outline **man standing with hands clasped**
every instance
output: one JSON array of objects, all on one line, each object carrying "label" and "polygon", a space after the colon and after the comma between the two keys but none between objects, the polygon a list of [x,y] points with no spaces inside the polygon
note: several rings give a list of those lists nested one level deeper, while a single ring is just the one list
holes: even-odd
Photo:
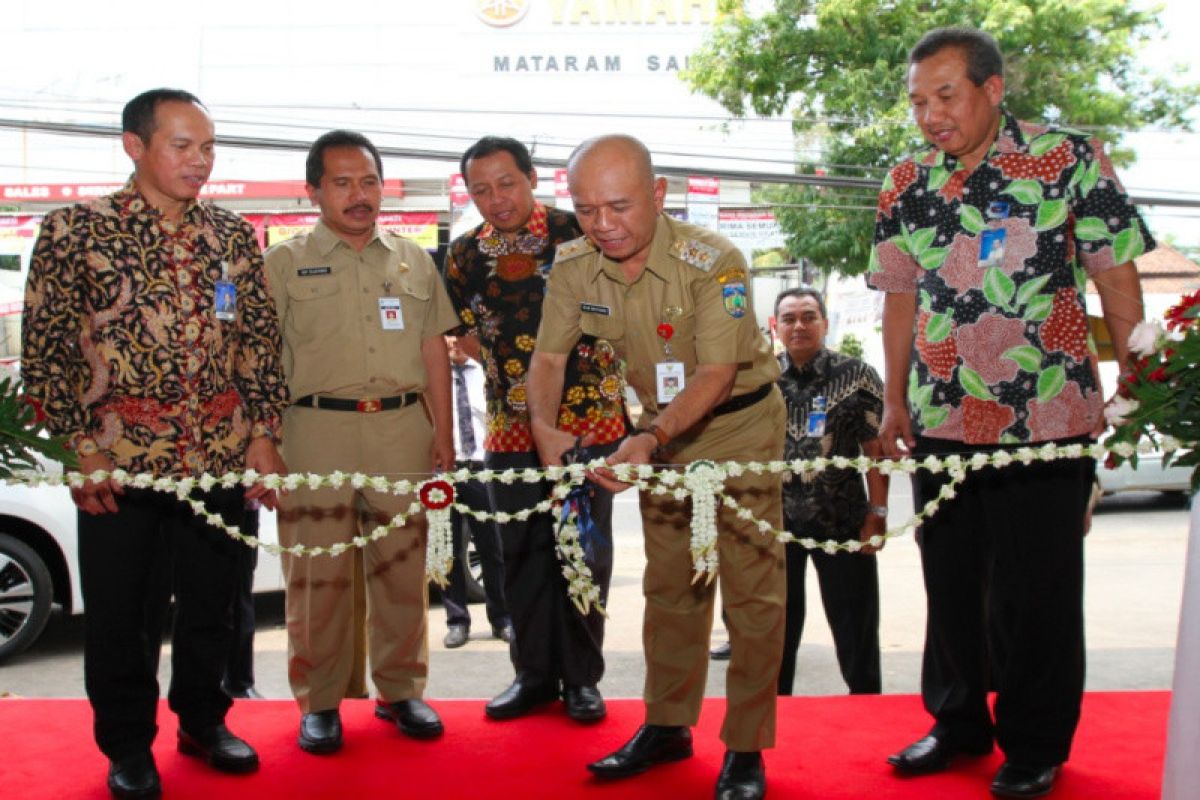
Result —
[{"label": "man standing with hands clasped", "polygon": [[[294,403],[284,417],[285,455],[294,470],[327,475],[337,470],[414,481],[454,466],[449,358],[443,333],[457,321],[431,257],[415,243],[377,227],[383,188],[382,163],[376,147],[362,134],[337,129],[316,139],[305,163],[307,191],[322,215],[314,230],[270,248],[267,267],[283,333],[285,367]],[[444,730],[439,716],[422,698],[428,670],[425,516],[418,513],[382,538],[336,555],[281,557],[286,579],[290,684],[302,713],[298,743],[307,753],[334,753],[344,744],[338,706],[355,679],[355,591],[366,591],[370,674],[377,691],[376,717],[395,723],[402,734],[419,739],[437,738]],[[280,544],[328,547],[366,534],[408,508],[415,498],[345,484],[337,488],[299,488],[282,499],[279,520]],[[362,559],[364,582],[355,582],[355,559]]]},{"label": "man standing with hands clasped", "polygon": [[[752,314],[749,275],[740,252],[725,238],[663,215],[666,179],[655,179],[649,154],[642,142],[627,136],[605,136],[580,144],[568,161],[570,190],[585,237],[561,246],[552,272],[530,373],[530,406],[539,453],[544,464],[556,464],[575,440],[553,426],[572,345],[584,334],[606,343],[627,365],[627,377],[644,406],[643,426],[622,441],[608,464],[687,464],[702,459],[743,462],[781,458],[784,438],[784,402],[775,384],[780,369]],[[614,780],[693,755],[690,727],[697,723],[703,696],[716,585],[693,580],[690,548],[691,502],[643,491],[640,498],[646,552],[644,642],[647,663],[645,723],[622,748],[588,766],[599,777]],[[762,797],[766,787],[761,750],[774,745],[775,695],[784,624],[783,545],[721,505],[716,518],[721,590],[732,646],[722,738],[728,748],[715,790],[719,800]],[[726,480],[724,489],[756,518],[781,527],[781,481],[778,475],[747,475]],[[592,478],[612,490],[629,488],[601,469]]]},{"label": "man standing with hands clasped", "polygon": [[[1024,445],[1089,443],[1103,428],[1101,391],[1087,325],[1083,293],[1088,277],[1095,283],[1119,364],[1127,362],[1129,333],[1142,315],[1140,283],[1132,260],[1155,245],[1119,181],[1099,142],[1076,130],[1048,128],[1019,121],[1004,109],[1003,59],[993,36],[971,28],[943,28],[928,32],[910,52],[907,88],[915,120],[930,148],[892,169],[880,195],[868,284],[886,293],[883,322],[886,375],[881,441],[887,455],[909,448],[915,457],[990,454]],[[922,698],[935,723],[927,735],[887,759],[903,775],[943,771],[957,755],[987,755],[996,741],[1006,757],[991,786],[993,793],[1006,797],[1036,797],[1050,792],[1077,729],[1084,683],[1083,592],[1083,520],[1096,466],[1090,458],[976,469],[922,526],[918,534],[927,596],[927,630],[922,677]],[[922,469],[914,477],[914,503],[918,509],[937,496],[948,478]],[[986,694],[996,689],[993,719]]]},{"label": "man standing with hands clasped", "polygon": [[[545,207],[533,197],[538,177],[527,147],[512,138],[485,136],[463,153],[460,166],[469,191],[485,222],[455,239],[446,255],[446,285],[462,322],[460,344],[470,353],[478,351],[486,375],[487,421],[484,461],[488,470],[531,469],[541,466],[530,427],[527,380],[547,282],[557,248],[580,234],[572,213]],[[549,512],[499,523],[504,559],[505,592],[514,634],[511,651],[516,674],[512,683],[485,706],[485,714],[496,720],[517,719],[561,697],[566,715],[584,725],[603,719],[608,711],[596,684],[604,674],[603,645],[605,618],[598,608],[583,615],[571,601],[556,550],[555,520]],[[593,452],[607,455],[626,432],[622,382],[616,360],[585,339],[578,340],[555,424],[593,445]],[[597,488],[591,499],[591,517],[597,531],[586,559],[603,604],[606,600],[613,562],[611,492]],[[512,515],[550,498],[549,482],[487,485],[492,510]]]},{"label": "man standing with hands clasped", "polygon": [[[67,438],[83,474],[119,468],[133,474],[188,478],[253,469],[265,475],[286,472],[275,447],[288,394],[279,361],[279,333],[253,228],[235,214],[196,200],[214,164],[214,123],[196,96],[180,90],[156,88],[129,101],[122,114],[122,146],[135,165],[133,176],[120,192],[48,214],[35,246],[26,291],[22,360],[25,395],[45,411],[50,431]],[[162,786],[150,748],[157,732],[158,660],[168,600],[176,599],[169,706],[179,716],[178,749],[226,772],[243,773],[258,768],[258,754],[223,724],[231,702],[220,686],[232,634],[231,614],[242,544],[205,521],[172,494],[124,487],[111,479],[70,489],[79,511],[78,540],[82,593],[87,607],[83,670],[98,746],[109,759],[108,788],[116,797],[158,797]],[[191,492],[229,525],[241,525],[247,499],[274,508],[275,492],[259,486]]]},{"label": "man standing with hands clasped", "polygon": [[[876,547],[865,542],[886,533],[888,478],[877,470],[867,471],[865,483],[857,469],[829,466],[818,472],[795,474],[784,482],[783,496],[785,528],[797,538],[864,542],[864,548],[856,553],[810,551],[798,542],[786,543],[788,587],[784,650],[779,679],[779,695],[792,695],[797,653],[805,621],[805,574],[810,558],[818,575],[823,606],[833,636],[840,671],[852,694],[877,694],[882,690],[879,638],[879,595]],[[786,460],[866,456],[878,459],[881,449],[877,438],[882,406],[882,384],[875,370],[861,360],[830,351],[824,346],[829,324],[823,299],[814,289],[798,288],[784,290],[776,299],[775,316],[779,337],[786,350],[779,358],[782,373],[779,383],[789,412],[785,453]]]}]

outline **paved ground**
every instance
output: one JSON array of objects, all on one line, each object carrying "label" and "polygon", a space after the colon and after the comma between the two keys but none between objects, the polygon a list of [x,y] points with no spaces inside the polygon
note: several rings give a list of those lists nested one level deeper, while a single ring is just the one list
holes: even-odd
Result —
[{"label": "paved ground", "polygon": [[[1181,500],[1152,494],[1131,494],[1105,499],[1098,510],[1087,546],[1087,585],[1088,689],[1164,689],[1170,686],[1189,517]],[[640,696],[644,672],[639,635],[642,609],[640,582],[644,561],[635,495],[619,495],[615,514],[616,570],[611,591],[606,651],[608,670],[600,689],[608,696]],[[916,547],[911,537],[892,540],[880,557],[884,691],[892,694],[917,692],[924,621],[924,596]],[[513,676],[505,644],[490,638],[481,605],[475,607],[477,629],[468,645],[450,652],[441,647],[445,616],[437,606],[430,611],[431,666],[428,697],[489,697],[507,686]],[[82,620],[57,617],[33,649],[0,667],[0,691],[23,696],[82,697]],[[845,691],[836,668],[829,629],[821,614],[815,579],[808,580],[810,612],[798,663],[796,689],[798,694],[835,694]],[[256,646],[258,686],[268,697],[290,697],[286,679],[286,638],[282,627],[279,598],[262,603]],[[894,525],[912,510],[906,484],[893,486],[892,521]],[[723,694],[725,665],[713,661],[709,676],[708,694]],[[169,648],[164,648],[163,686],[168,678]],[[713,640],[723,639],[719,618]]]}]

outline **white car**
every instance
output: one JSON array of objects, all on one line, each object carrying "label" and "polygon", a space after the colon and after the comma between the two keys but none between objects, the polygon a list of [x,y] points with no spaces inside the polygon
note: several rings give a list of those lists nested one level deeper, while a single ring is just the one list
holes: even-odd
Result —
[{"label": "white car", "polygon": [[[76,542],[77,536],[76,509],[65,486],[32,487],[0,483],[0,662],[28,648],[40,635],[48,620],[53,606],[58,605],[66,614],[81,614],[84,610],[80,589]],[[262,550],[255,573],[254,592],[281,591],[284,585],[278,557]],[[277,541],[275,514],[265,510],[260,513],[260,539],[272,543]]]},{"label": "white car", "polygon": [[1162,453],[1145,442],[1139,447],[1137,468],[1134,468],[1127,460],[1113,469],[1105,467],[1102,461],[1097,463],[1097,480],[1104,495],[1128,491],[1156,491],[1160,492],[1190,494],[1191,467],[1173,465],[1164,467]]}]

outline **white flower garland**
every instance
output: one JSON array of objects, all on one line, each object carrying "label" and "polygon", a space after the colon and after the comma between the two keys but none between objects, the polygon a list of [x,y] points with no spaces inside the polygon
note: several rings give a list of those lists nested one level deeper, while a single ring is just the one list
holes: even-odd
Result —
[{"label": "white flower garland", "polygon": [[[336,555],[381,539],[423,510],[427,516],[426,574],[428,579],[444,587],[453,559],[450,508],[475,518],[502,524],[555,510],[588,470],[605,465],[601,458],[590,463],[535,469],[472,472],[465,469],[417,482],[339,471],[326,475],[307,473],[261,476],[253,471],[177,478],[128,473],[123,470],[60,474],[35,471],[21,472],[4,481],[10,485],[82,487],[86,481],[113,480],[120,485],[174,494],[207,522],[247,545],[300,557]],[[914,529],[954,495],[969,472],[979,469],[1079,457],[1105,458],[1110,449],[1099,443],[1090,445],[1047,445],[973,454],[968,460],[958,455],[916,459],[876,460],[864,456],[764,462],[693,462],[682,474],[675,468],[657,469],[650,465],[620,464],[612,468],[618,479],[657,495],[670,495],[681,501],[690,497],[693,503],[691,546],[695,581],[711,582],[718,569],[716,513],[718,500],[742,519],[754,522],[761,533],[783,542],[796,541],[809,550],[858,552],[867,542],[818,540],[775,529],[768,521],[758,519],[723,491],[724,480],[746,474],[809,474],[833,467],[865,471],[877,469],[884,474],[913,474],[918,468],[950,477],[937,496],[901,525],[869,540],[874,547]],[[257,484],[276,490],[338,488],[346,484],[401,496],[416,493],[419,497],[403,512],[366,534],[325,547],[297,545],[285,547],[247,536],[190,496],[192,491]],[[515,512],[492,512],[473,509],[454,501],[454,485],[471,479],[504,484],[549,481],[555,485],[550,498]],[[595,609],[604,613],[591,571],[586,564],[576,525],[567,524],[558,532],[557,549],[572,601],[584,615]],[[1125,457],[1133,453],[1133,445],[1122,441],[1110,450]],[[1173,441],[1163,443],[1163,449],[1179,446]]]}]

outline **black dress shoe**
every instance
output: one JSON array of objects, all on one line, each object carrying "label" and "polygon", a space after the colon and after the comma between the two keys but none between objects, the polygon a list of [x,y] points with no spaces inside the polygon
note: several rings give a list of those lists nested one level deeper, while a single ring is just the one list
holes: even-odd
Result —
[{"label": "black dress shoe", "polygon": [[493,638],[500,639],[507,643],[511,643],[515,637],[515,632],[511,622],[501,625],[492,627],[492,632]]},{"label": "black dress shoe", "polygon": [[595,685],[578,686],[570,685],[564,685],[563,692],[563,698],[567,715],[572,719],[578,722],[594,722],[603,719],[606,715],[606,704]]},{"label": "black dress shoe", "polygon": [[113,796],[119,798],[157,798],[161,796],[161,783],[151,751],[147,750],[111,762],[107,779],[108,788]]},{"label": "black dress shoe", "polygon": [[485,713],[490,719],[501,720],[514,719],[525,715],[539,706],[558,700],[559,694],[557,685],[553,683],[544,683],[532,684],[524,681],[518,676],[506,690],[491,700],[485,707]]},{"label": "black dress shoe", "polygon": [[765,769],[760,752],[744,752],[726,751],[723,763],[716,786],[715,795],[717,800],[760,800],[765,796],[766,788]]},{"label": "black dress shoe", "polygon": [[730,661],[732,648],[731,643],[727,641],[715,647],[710,650],[710,659],[718,661]]},{"label": "black dress shoe", "polygon": [[1034,798],[1044,796],[1052,791],[1059,769],[1059,765],[1043,766],[1034,766],[1020,765],[1005,761],[999,769],[991,785],[991,791],[994,795],[1011,798]]},{"label": "black dress shoe", "polygon": [[417,739],[432,739],[441,736],[445,730],[443,724],[437,713],[422,699],[414,698],[390,703],[377,701],[374,714],[378,719],[394,722],[402,734]]},{"label": "black dress shoe", "polygon": [[258,755],[248,743],[231,733],[224,723],[220,723],[209,728],[202,732],[193,734],[180,728],[178,732],[177,748],[180,753],[200,758],[219,771],[235,774],[253,772],[259,767]]},{"label": "black dress shoe", "polygon": [[639,774],[653,766],[676,761],[691,757],[693,753],[691,729],[683,726],[642,725],[630,740],[617,751],[587,766],[593,774],[603,778],[620,778]]},{"label": "black dress shoe", "polygon": [[969,747],[963,747],[950,742],[944,735],[930,733],[899,752],[889,756],[887,760],[897,771],[911,775],[918,775],[935,773],[945,770],[953,757],[961,754],[979,756],[990,754],[992,748],[990,743]]},{"label": "black dress shoe", "polygon": [[339,712],[337,708],[303,714],[300,724],[298,740],[299,747],[306,752],[314,754],[329,754],[340,750],[343,745],[343,731]]},{"label": "black dress shoe", "polygon": [[443,640],[443,645],[448,649],[453,649],[461,647],[467,643],[469,636],[469,629],[467,625],[459,623],[449,625]]},{"label": "black dress shoe", "polygon": [[256,688],[254,685],[250,685],[238,687],[222,684],[222,691],[229,697],[233,699],[263,699],[264,697]]}]

